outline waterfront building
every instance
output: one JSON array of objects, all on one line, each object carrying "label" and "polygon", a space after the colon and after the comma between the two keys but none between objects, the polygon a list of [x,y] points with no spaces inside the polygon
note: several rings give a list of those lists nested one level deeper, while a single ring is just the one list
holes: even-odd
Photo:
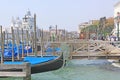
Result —
[{"label": "waterfront building", "polygon": [[[12,26],[14,30],[14,34],[16,34],[19,30],[19,35],[21,35],[22,33],[22,28],[23,30],[23,34],[27,34],[26,33],[26,29],[29,33],[33,33],[34,31],[34,17],[31,13],[30,10],[27,10],[27,11],[23,18],[21,20],[18,16],[17,18],[12,17],[11,21],[10,26],[9,28],[5,29],[6,32],[11,33],[11,28]],[[38,28],[38,27],[36,27],[36,34],[38,38],[40,33],[39,31],[40,31]]]},{"label": "waterfront building", "polygon": [[79,30],[78,28],[79,31],[77,32],[81,33],[81,30],[84,28],[88,27],[90,24],[89,22],[83,22],[85,23],[81,23],[79,26]]},{"label": "waterfront building", "polygon": [[120,38],[120,19],[119,21],[120,15],[120,2],[119,2],[115,4],[114,7],[114,28],[112,32],[113,35],[117,37],[118,40],[118,35]]},{"label": "waterfront building", "polygon": [[[11,22],[10,27],[13,27],[14,30],[20,29],[19,30],[23,29],[24,31],[27,30],[29,31],[29,33],[34,31],[34,18],[31,13],[30,10],[28,10],[22,19],[22,21],[18,16],[15,20],[13,16]],[[38,28],[37,27],[37,29],[38,29]]]},{"label": "waterfront building", "polygon": [[29,30],[27,31],[33,32],[34,28],[34,17],[32,16],[30,11],[28,10],[24,17],[23,16],[22,24],[22,28],[25,30]]},{"label": "waterfront building", "polygon": [[[90,37],[88,36],[89,32],[90,31],[84,31],[83,33],[82,29],[83,29],[90,26],[91,25],[99,23],[98,22],[98,20],[90,20],[89,22],[85,22],[80,24],[79,27],[79,32],[78,30],[79,36],[80,37],[78,38],[83,39]],[[93,32],[93,34],[94,34],[94,33]]]},{"label": "waterfront building", "polygon": [[57,25],[55,26],[51,26],[49,27],[50,37],[50,41],[55,41],[64,40],[65,38],[66,36],[67,38],[67,31],[64,29],[58,29]]}]

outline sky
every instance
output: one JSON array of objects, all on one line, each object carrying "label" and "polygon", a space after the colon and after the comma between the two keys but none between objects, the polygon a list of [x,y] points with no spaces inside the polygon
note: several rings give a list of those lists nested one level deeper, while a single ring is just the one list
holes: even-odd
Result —
[{"label": "sky", "polygon": [[107,17],[113,17],[114,10],[114,6],[119,0],[0,0],[0,25],[2,25],[4,27],[10,27],[10,25],[12,17],[17,18],[15,17],[20,17],[18,18],[22,19],[26,13],[28,9],[31,11],[31,12],[33,16],[35,12],[37,17],[37,22],[36,22],[38,27],[43,29],[47,31],[51,24],[53,26],[57,25],[58,27],[58,29],[65,29],[69,31],[76,31],[78,30],[78,26],[80,23],[87,22],[90,20],[99,19],[102,17],[106,16]]}]

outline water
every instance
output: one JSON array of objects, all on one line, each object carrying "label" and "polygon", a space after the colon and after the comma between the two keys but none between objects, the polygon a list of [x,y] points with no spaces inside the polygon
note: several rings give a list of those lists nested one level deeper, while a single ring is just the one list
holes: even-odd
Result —
[{"label": "water", "polygon": [[[32,80],[119,80],[120,78],[120,68],[115,67],[110,64],[112,63],[110,63],[106,60],[89,60],[83,59],[85,60],[72,60],[69,62],[68,62],[67,66],[58,70],[54,71],[47,72],[41,73],[36,74],[32,75]],[[23,80],[20,78],[16,78],[12,79],[14,78],[3,79],[5,78],[1,79],[0,80]]]}]

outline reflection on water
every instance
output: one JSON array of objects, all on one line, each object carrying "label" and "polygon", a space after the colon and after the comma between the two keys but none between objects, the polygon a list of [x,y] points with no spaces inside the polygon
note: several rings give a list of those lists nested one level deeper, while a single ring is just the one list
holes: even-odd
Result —
[{"label": "reflection on water", "polygon": [[[46,72],[32,75],[32,80],[119,80],[120,78],[120,68],[114,67],[112,66],[110,62],[107,62],[107,60],[89,60],[85,59],[83,60],[72,60],[69,62],[68,62],[67,66],[58,70],[54,71]],[[18,78],[14,79],[14,80],[22,80],[23,79],[19,79]],[[8,79],[0,79],[1,80],[10,80],[10,79],[10,78]],[[11,78],[11,79],[12,80],[14,78]]]}]

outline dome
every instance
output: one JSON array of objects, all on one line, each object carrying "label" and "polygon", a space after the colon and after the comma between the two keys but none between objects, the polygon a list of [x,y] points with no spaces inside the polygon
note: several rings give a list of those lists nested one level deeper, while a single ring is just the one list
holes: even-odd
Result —
[{"label": "dome", "polygon": [[21,19],[20,21],[19,17],[16,18],[16,23],[21,23]]},{"label": "dome", "polygon": [[31,14],[30,10],[28,10],[26,15],[29,16],[31,16]]},{"label": "dome", "polygon": [[12,16],[11,23],[14,24],[15,24],[14,16],[13,18]]},{"label": "dome", "polygon": [[18,22],[20,20],[18,16],[16,19]]}]

